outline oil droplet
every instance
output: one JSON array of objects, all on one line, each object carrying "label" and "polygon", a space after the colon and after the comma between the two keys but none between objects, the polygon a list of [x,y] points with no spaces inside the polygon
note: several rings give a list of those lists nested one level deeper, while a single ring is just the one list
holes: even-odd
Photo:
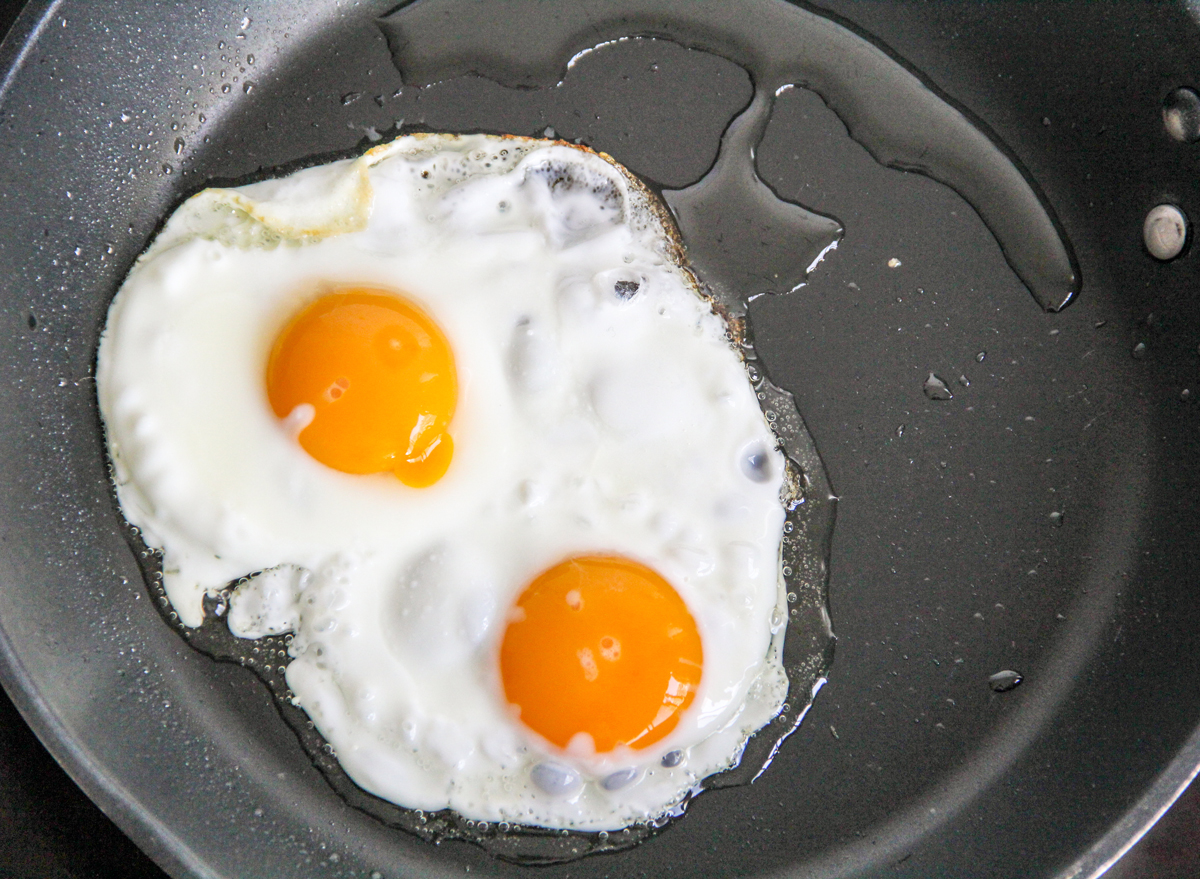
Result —
[{"label": "oil droplet", "polygon": [[949,389],[945,381],[932,372],[930,372],[923,385],[923,392],[928,399],[938,401],[945,401],[953,399],[953,395]]},{"label": "oil droplet", "polygon": [[990,676],[988,680],[989,685],[992,690],[997,693],[1003,693],[1008,692],[1014,689],[1022,683],[1023,677],[1019,672],[1011,670],[1002,670]]},{"label": "oil droplet", "polygon": [[1180,87],[1171,92],[1163,101],[1162,114],[1164,125],[1169,135],[1178,142],[1193,143],[1200,139],[1200,96],[1192,88]]},{"label": "oil droplet", "polygon": [[1162,261],[1172,260],[1182,253],[1188,236],[1188,225],[1186,217],[1178,207],[1170,204],[1160,204],[1149,211],[1143,224],[1143,237],[1146,250],[1156,259]]}]

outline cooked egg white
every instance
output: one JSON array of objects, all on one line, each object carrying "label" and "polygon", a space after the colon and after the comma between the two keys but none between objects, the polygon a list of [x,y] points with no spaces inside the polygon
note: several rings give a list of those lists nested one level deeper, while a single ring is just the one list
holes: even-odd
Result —
[{"label": "cooked egg white", "polygon": [[[251,574],[233,593],[227,623],[242,638],[294,632],[286,681],[351,778],[375,795],[412,809],[452,808],[468,818],[591,830],[615,830],[673,810],[700,780],[737,762],[746,738],[777,714],[788,689],[780,658],[786,607],[779,567],[785,464],[721,318],[698,292],[655,200],[634,178],[606,157],[564,144],[484,135],[402,137],[364,155],[233,190],[206,190],[183,204],[130,274],[112,304],[98,359],[99,398],[122,511],[163,554],[165,587],[173,608],[188,627],[203,623],[202,599]],[[529,585],[565,560],[623,560],[660,577],[683,603],[668,640],[693,623],[698,640],[681,656],[692,677],[672,671],[660,728],[608,747],[591,731],[555,742],[559,692],[538,693],[538,674],[526,675],[519,700],[510,654],[518,625],[535,613]],[[454,391],[379,472],[346,472],[314,456],[316,429],[344,388],[331,383],[324,403],[283,405],[266,376],[298,314],[363,290],[409,304],[442,334],[454,366],[439,380]],[[598,651],[578,649],[580,680],[592,681],[641,649],[605,636]],[[549,602],[548,639],[593,597],[585,589]],[[426,461],[434,433],[445,439],[436,471],[406,482],[399,460]],[[538,629],[525,625],[522,643],[539,643]]]}]

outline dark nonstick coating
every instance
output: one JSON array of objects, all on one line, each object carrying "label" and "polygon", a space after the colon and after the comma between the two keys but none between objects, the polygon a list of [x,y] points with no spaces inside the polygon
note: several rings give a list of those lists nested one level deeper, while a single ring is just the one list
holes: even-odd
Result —
[{"label": "dark nonstick coating", "polygon": [[[1155,263],[1140,246],[1145,211],[1165,200],[1200,218],[1198,147],[1170,140],[1160,120],[1163,97],[1200,77],[1200,36],[1182,5],[1117,3],[836,3],[825,5],[876,39],[995,131],[1044,191],[1072,242],[1084,281],[1078,300],[1058,316],[1037,309],[971,211],[944,186],[875,166],[809,92],[785,94],[776,111],[789,136],[767,134],[758,169],[777,192],[839,217],[848,231],[844,244],[796,294],[758,299],[750,311],[758,347],[776,383],[793,390],[841,500],[832,558],[831,609],[839,641],[827,688],[769,772],[754,786],[702,795],[676,827],[632,852],[540,870],[544,876],[1094,876],[1169,802],[1200,761],[1200,593],[1197,589],[1200,317],[1195,249],[1170,264]],[[0,262],[5,316],[0,331],[0,678],[25,718],[85,791],[174,876],[519,875],[468,845],[430,846],[390,831],[343,804],[312,768],[252,674],[194,653],[156,617],[119,529],[107,487],[90,377],[97,335],[111,294],[168,209],[204,182],[357,146],[368,127],[386,130],[403,106],[408,122],[453,128],[478,95],[468,83],[459,98],[392,96],[400,82],[372,20],[388,3],[208,5],[63,3],[31,3],[0,54],[11,74],[0,97]],[[632,164],[655,162],[655,125],[676,133],[663,163],[704,163],[725,120],[749,98],[743,73],[719,60],[685,61],[670,47],[627,47],[609,69],[580,64],[579,77],[624,72],[650,95],[712,91],[657,119],[633,99],[604,108],[605,120],[504,109],[523,134],[551,124]],[[949,380],[955,399],[931,402],[920,391],[929,371]],[[1020,670],[1023,684],[996,695],[987,678],[1002,669]],[[645,52],[656,53],[665,82],[638,79]]]}]

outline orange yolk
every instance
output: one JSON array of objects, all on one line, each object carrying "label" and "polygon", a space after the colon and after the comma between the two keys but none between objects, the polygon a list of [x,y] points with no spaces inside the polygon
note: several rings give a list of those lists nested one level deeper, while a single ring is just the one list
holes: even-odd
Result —
[{"label": "orange yolk", "polygon": [[300,405],[312,406],[313,418],[299,433],[299,443],[314,459],[332,468],[352,475],[392,471],[406,486],[427,487],[445,475],[453,454],[453,443],[447,430],[457,403],[457,381],[452,351],[441,329],[414,303],[392,292],[354,287],[323,296],[297,313],[275,340],[268,363],[266,382],[269,402],[277,417],[286,418]]},{"label": "orange yolk", "polygon": [[622,744],[641,749],[665,737],[677,724],[681,713],[691,704],[702,675],[702,646],[695,622],[676,590],[654,571],[637,562],[620,557],[584,556],[571,558],[542,573],[525,588],[511,612],[500,650],[500,668],[506,697],[526,726],[563,749],[580,733],[590,736],[596,752],[607,752]]}]

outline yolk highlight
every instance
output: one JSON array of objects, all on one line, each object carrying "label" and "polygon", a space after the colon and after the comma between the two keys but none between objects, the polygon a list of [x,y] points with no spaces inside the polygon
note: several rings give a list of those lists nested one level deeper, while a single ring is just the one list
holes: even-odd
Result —
[{"label": "yolk highlight", "polygon": [[299,406],[312,406],[312,418],[299,434],[300,445],[315,459],[332,468],[352,475],[392,471],[406,486],[430,486],[444,475],[453,455],[453,443],[447,430],[457,403],[457,381],[452,351],[442,331],[420,307],[399,295],[383,290],[352,288],[325,295],[301,310],[280,333],[269,357],[266,380],[269,403],[277,417],[286,418]]},{"label": "yolk highlight", "polygon": [[691,704],[701,678],[703,654],[699,634],[690,612],[674,588],[649,567],[622,557],[580,556],[566,560],[539,575],[523,591],[512,610],[500,649],[500,668],[506,697],[526,726],[563,749],[579,734],[589,735],[597,753],[607,752],[621,744],[640,749],[660,740],[677,725],[681,712]]}]

